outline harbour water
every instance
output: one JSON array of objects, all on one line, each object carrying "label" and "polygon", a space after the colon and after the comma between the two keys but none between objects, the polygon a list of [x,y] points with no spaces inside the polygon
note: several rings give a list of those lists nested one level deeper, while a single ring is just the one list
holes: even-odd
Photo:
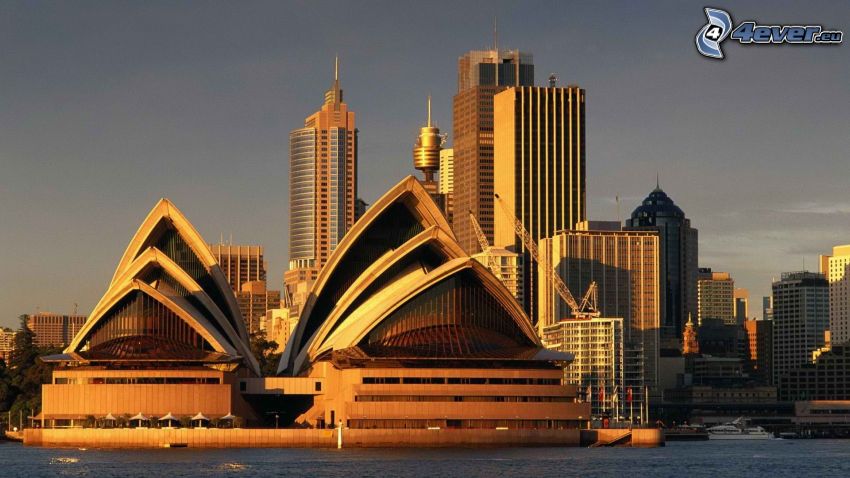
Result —
[{"label": "harbour water", "polygon": [[669,443],[666,447],[650,449],[626,448],[511,448],[455,449],[221,449],[103,450],[58,449],[26,447],[16,443],[0,442],[0,474],[10,477],[168,477],[213,476],[262,477],[269,476],[385,477],[402,476],[512,477],[537,478],[545,476],[574,477],[682,477],[769,476],[773,478],[794,477],[850,477],[850,440],[769,440],[765,441],[717,441]]}]

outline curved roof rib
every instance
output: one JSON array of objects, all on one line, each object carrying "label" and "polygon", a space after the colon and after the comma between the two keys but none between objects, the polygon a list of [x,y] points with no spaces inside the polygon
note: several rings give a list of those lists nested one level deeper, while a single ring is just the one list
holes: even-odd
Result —
[{"label": "curved roof rib", "polygon": [[260,374],[259,366],[250,349],[247,332],[235,297],[220,268],[205,242],[181,212],[168,199],[161,199],[144,220],[125,251],[106,292],[93,310],[84,326],[67,348],[65,353],[76,353],[81,351],[92,334],[102,326],[101,321],[110,320],[111,311],[134,291],[140,291],[169,310],[178,317],[219,352],[234,357],[242,357],[242,361],[256,374]]},{"label": "curved roof rib", "polygon": [[162,305],[180,318],[213,347],[215,351],[232,355],[240,355],[235,349],[193,306],[183,299],[177,296],[168,296],[136,278],[125,283],[117,284],[111,299],[105,304],[98,315],[92,315],[87,323],[88,327],[80,332],[75,339],[73,346],[66,349],[66,353],[82,352],[82,347],[104,319],[108,320],[113,307],[134,291],[139,291]]},{"label": "curved roof rib", "polygon": [[170,200],[161,198],[145,219],[133,237],[125,251],[113,276],[110,286],[114,285],[124,271],[148,248],[154,246],[170,231],[176,233],[178,240],[186,244],[190,250],[186,258],[169,257],[176,263],[186,260],[191,263],[196,259],[205,271],[189,271],[199,276],[204,275],[210,277],[205,285],[207,294],[216,301],[219,308],[227,317],[233,328],[244,341],[248,342],[248,334],[237,303],[224,274],[206,243],[194,227]]},{"label": "curved roof rib", "polygon": [[[303,351],[335,308],[337,303],[358,279],[361,272],[384,256],[401,247],[426,229],[434,227],[440,231],[446,243],[456,243],[456,239],[440,209],[419,182],[412,176],[408,176],[391,189],[373,204],[348,232],[334,251],[314,282],[296,329],[291,336],[281,360],[279,372],[292,366],[296,357]],[[460,250],[456,245],[448,247]]]},{"label": "curved roof rib", "polygon": [[[530,347],[540,346],[539,339],[521,307],[506,288],[482,265],[477,261],[468,257],[462,257],[448,262],[431,272],[417,274],[412,272],[391,286],[376,294],[370,301],[351,313],[337,329],[323,340],[313,342],[310,348],[296,360],[296,371],[317,357],[330,350],[339,350],[357,346],[374,330],[396,311],[442,282],[467,272],[499,303],[507,315],[511,317],[518,341]],[[462,310],[460,316],[462,321],[482,311]],[[464,323],[454,323],[451,327],[463,327]],[[437,324],[429,324],[427,328],[436,328]]]},{"label": "curved roof rib", "polygon": [[66,349],[66,353],[78,351],[89,331],[96,326],[102,315],[126,294],[126,288],[121,286],[143,277],[153,270],[160,270],[174,281],[178,288],[182,288],[194,304],[190,306],[208,321],[248,364],[255,373],[259,374],[259,366],[248,345],[240,337],[224,314],[199,284],[167,255],[153,247],[149,247],[136,258],[122,273],[94,308],[85,325]]}]

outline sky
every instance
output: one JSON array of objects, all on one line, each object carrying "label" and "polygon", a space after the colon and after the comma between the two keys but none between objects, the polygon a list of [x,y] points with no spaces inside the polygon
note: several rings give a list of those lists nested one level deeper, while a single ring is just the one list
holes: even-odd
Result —
[{"label": "sky", "polygon": [[[493,17],[497,17],[499,46],[533,53],[538,85],[554,72],[564,84],[577,84],[586,89],[588,215],[595,220],[617,219],[616,196],[621,197],[620,215],[625,218],[654,187],[657,172],[663,188],[699,229],[700,266],[731,272],[737,286],[751,290],[750,316],[761,316],[761,296],[769,294],[771,280],[785,271],[817,268],[817,256],[850,241],[850,61],[848,46],[745,46],[724,42],[725,61],[710,60],[697,54],[693,37],[707,21],[700,2],[510,2],[144,1],[0,1],[0,326],[17,326],[17,315],[39,311],[88,313],[106,289],[118,260],[141,222],[160,196],[172,199],[209,243],[224,239],[265,246],[271,287],[280,288],[288,250],[288,133],[319,107],[332,80],[334,54],[340,56],[340,79],[349,108],[356,112],[359,131],[359,194],[369,203],[413,170],[411,148],[425,117],[426,96],[432,94],[434,121],[446,132],[451,132],[451,102],[456,89],[457,58],[467,51],[493,45]],[[850,31],[850,2],[729,2],[713,0],[711,6],[728,10],[736,23],[749,18],[763,24],[822,24],[828,28]]]}]

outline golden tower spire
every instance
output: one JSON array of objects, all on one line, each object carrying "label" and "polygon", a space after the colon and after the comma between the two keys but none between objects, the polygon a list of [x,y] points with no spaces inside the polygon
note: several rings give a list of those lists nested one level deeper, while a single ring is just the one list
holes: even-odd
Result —
[{"label": "golden tower spire", "polygon": [[442,140],[439,129],[436,127],[432,126],[431,113],[431,96],[427,96],[427,121],[426,126],[422,127],[416,143],[413,150],[414,166],[417,169],[422,171],[424,175],[424,186],[429,193],[435,194],[437,188],[434,179],[434,174],[439,168],[439,162]]},{"label": "golden tower spire", "polygon": [[343,101],[343,93],[339,83],[339,56],[335,54],[334,71],[334,80],[332,86],[325,94],[325,104],[333,104],[336,106]]}]

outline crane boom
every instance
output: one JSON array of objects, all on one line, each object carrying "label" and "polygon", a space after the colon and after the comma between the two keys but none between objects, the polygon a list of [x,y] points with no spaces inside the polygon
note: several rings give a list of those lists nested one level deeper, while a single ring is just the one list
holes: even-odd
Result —
[{"label": "crane boom", "polygon": [[488,250],[490,246],[485,235],[473,213],[470,209],[468,212],[470,220],[481,249],[487,258],[487,265],[494,275],[501,280],[501,269],[495,260],[495,258]]},{"label": "crane boom", "polygon": [[[596,291],[596,283],[592,282],[580,306],[576,301],[570,290],[544,257],[540,255],[537,245],[520,220],[510,212],[497,193],[494,196],[505,214],[513,223],[514,230],[525,248],[529,253],[534,261],[545,271],[548,277],[552,282],[557,293],[566,303],[575,317],[598,317],[599,315],[595,305]],[[588,305],[592,306],[591,310],[585,311]]]}]

